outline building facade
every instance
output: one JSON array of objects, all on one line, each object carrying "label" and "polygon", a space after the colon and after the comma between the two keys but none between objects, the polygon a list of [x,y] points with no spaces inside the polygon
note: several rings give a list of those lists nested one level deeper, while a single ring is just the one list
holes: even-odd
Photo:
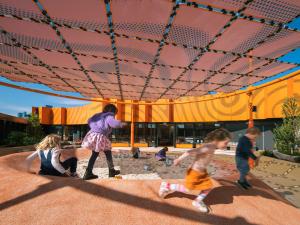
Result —
[{"label": "building facade", "polygon": [[26,119],[12,116],[6,114],[0,113],[0,145],[6,144],[6,141],[8,136],[10,132],[17,131],[21,131],[25,132],[28,122]]},{"label": "building facade", "polygon": [[263,133],[262,137],[258,141],[258,147],[266,149],[273,149],[273,138],[272,131],[276,124],[282,123],[282,115],[281,108],[284,101],[287,97],[294,97],[300,100],[300,76],[298,71],[282,79],[257,87],[251,87],[246,90],[242,90],[227,94],[222,93],[200,97],[186,97],[176,101],[162,99],[154,103],[133,101],[119,101],[115,99],[106,99],[103,103],[96,100],[90,104],[79,107],[67,108],[53,108],[45,107],[33,108],[33,113],[38,113],[42,124],[47,132],[55,132],[66,136],[71,140],[82,139],[88,130],[87,121],[93,114],[101,112],[104,106],[110,101],[116,104],[118,108],[117,119],[128,122],[127,126],[121,129],[114,130],[112,137],[115,146],[129,146],[133,139],[136,146],[164,146],[191,147],[201,143],[208,132],[219,127],[223,127],[229,130],[233,133],[233,141],[237,141],[238,137],[240,137],[248,126],[249,119],[254,121],[255,126],[259,127]]}]

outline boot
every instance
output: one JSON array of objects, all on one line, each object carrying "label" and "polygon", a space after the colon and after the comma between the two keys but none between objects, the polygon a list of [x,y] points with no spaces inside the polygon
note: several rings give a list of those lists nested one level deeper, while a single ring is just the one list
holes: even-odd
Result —
[{"label": "boot", "polygon": [[109,170],[109,177],[115,177],[115,176],[120,174],[120,170],[110,169]]},{"label": "boot", "polygon": [[83,180],[87,180],[96,179],[98,178],[98,176],[93,174],[92,171],[88,170],[86,170],[84,176],[83,175]]},{"label": "boot", "polygon": [[93,174],[92,171],[96,160],[99,155],[99,152],[92,151],[92,154],[89,160],[88,165],[86,169],[85,173],[83,177],[83,180],[87,180],[96,179],[98,178],[98,176]]}]

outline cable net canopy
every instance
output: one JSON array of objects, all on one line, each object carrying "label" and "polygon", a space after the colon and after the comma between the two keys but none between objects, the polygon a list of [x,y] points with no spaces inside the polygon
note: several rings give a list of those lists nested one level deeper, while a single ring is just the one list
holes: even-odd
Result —
[{"label": "cable net canopy", "polygon": [[287,24],[300,15],[300,0],[212,0],[182,1],[152,0],[117,0],[105,1],[93,0],[87,1],[75,0],[71,1],[55,0],[0,0],[0,44],[1,76],[15,81],[45,84],[54,90],[61,91],[77,92],[86,97],[108,98],[153,101],[160,99],[175,99],[185,96],[200,96],[213,92],[231,92],[297,66],[297,64],[283,62],[278,59],[300,46],[300,34],[298,30],[289,28]]}]

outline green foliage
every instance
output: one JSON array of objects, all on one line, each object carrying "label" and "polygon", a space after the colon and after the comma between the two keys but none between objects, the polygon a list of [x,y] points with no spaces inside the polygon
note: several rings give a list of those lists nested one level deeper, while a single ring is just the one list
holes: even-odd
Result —
[{"label": "green foliage", "polygon": [[277,124],[275,129],[274,130],[274,137],[276,145],[277,150],[283,153],[291,155],[294,155],[300,145],[300,107],[297,103],[296,99],[294,98],[286,98],[282,107],[282,112],[284,116],[283,120],[283,124],[279,126]]},{"label": "green foliage", "polygon": [[28,119],[29,123],[26,129],[26,132],[14,131],[10,132],[8,136],[8,144],[11,146],[15,146],[30,145],[38,143],[43,137],[44,135],[41,125],[40,125],[38,116],[34,115],[33,116],[31,115]]},{"label": "green foliage", "polygon": [[273,152],[271,151],[264,150],[262,153],[263,156],[273,157]]},{"label": "green foliage", "polygon": [[[41,125],[40,124],[39,117],[36,115],[30,115],[30,117],[28,119],[29,124],[26,130],[26,131],[28,138],[26,139],[27,143],[28,143],[34,142],[31,144],[39,142],[43,137],[44,136]],[[31,142],[30,141],[31,139]]]},{"label": "green foliage", "polygon": [[8,144],[11,146],[18,146],[23,145],[23,140],[26,135],[26,133],[24,132],[17,131],[13,131],[8,134]]},{"label": "green foliage", "polygon": [[41,139],[39,138],[37,138],[26,135],[23,139],[23,145],[30,145],[38,143]]},{"label": "green foliage", "polygon": [[40,123],[39,118],[37,115],[33,114],[31,114],[28,118],[28,122],[29,122],[31,126],[37,128],[35,127],[40,127]]}]

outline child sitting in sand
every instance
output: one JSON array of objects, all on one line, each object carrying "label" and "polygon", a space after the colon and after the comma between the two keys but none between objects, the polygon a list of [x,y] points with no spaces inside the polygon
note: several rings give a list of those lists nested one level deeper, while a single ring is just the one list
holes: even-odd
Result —
[{"label": "child sitting in sand", "polygon": [[85,180],[95,179],[99,177],[93,174],[92,171],[96,160],[100,152],[104,152],[105,154],[109,170],[109,177],[113,177],[121,173],[119,170],[115,170],[112,157],[111,146],[111,141],[109,140],[109,136],[112,132],[112,128],[119,128],[126,124],[120,122],[122,121],[115,120],[115,116],[118,110],[114,104],[109,104],[104,107],[103,112],[95,114],[88,120],[88,124],[90,128],[90,130],[86,135],[83,140],[82,145],[83,148],[86,148],[92,151],[92,154],[89,160],[88,165],[83,178]]},{"label": "child sitting in sand", "polygon": [[168,147],[165,147],[162,149],[157,153],[155,153],[155,158],[159,161],[166,161],[166,152],[168,151]]},{"label": "child sitting in sand", "polygon": [[177,184],[171,184],[167,182],[162,182],[159,191],[159,196],[164,197],[173,191],[177,191],[181,192],[186,193],[191,190],[199,190],[200,192],[196,199],[192,203],[192,205],[199,209],[202,212],[209,212],[208,208],[203,201],[208,194],[211,190],[213,186],[212,181],[207,172],[207,167],[211,161],[213,156],[216,149],[225,149],[229,142],[231,137],[229,132],[227,130],[220,128],[209,133],[205,139],[205,143],[198,148],[188,150],[178,158],[174,160],[174,165],[179,165],[182,160],[187,157],[192,155],[195,157],[193,163],[189,169],[187,170],[187,174],[185,180],[185,185]]},{"label": "child sitting in sand", "polygon": [[37,150],[26,158],[27,164],[27,169],[29,172],[32,162],[35,158],[39,157],[41,161],[41,165],[40,167],[39,174],[43,175],[62,176],[67,176],[78,177],[76,172],[77,164],[77,158],[72,157],[62,162],[60,160],[60,155],[63,150],[61,149],[60,144],[61,140],[60,136],[54,134],[50,134],[45,137],[40,143],[35,146]]},{"label": "child sitting in sand", "polygon": [[140,149],[137,147],[132,147],[131,149],[132,157],[136,159],[138,159],[140,155]]},{"label": "child sitting in sand", "polygon": [[253,147],[255,140],[260,134],[260,130],[255,127],[251,127],[253,128],[248,128],[245,135],[240,138],[237,147],[235,160],[236,158],[236,165],[238,170],[240,174],[239,180],[237,182],[242,188],[247,189],[251,187],[253,186],[247,181],[246,177],[251,167],[253,168],[255,163],[259,163],[258,162],[256,155],[252,152],[254,152]]}]

